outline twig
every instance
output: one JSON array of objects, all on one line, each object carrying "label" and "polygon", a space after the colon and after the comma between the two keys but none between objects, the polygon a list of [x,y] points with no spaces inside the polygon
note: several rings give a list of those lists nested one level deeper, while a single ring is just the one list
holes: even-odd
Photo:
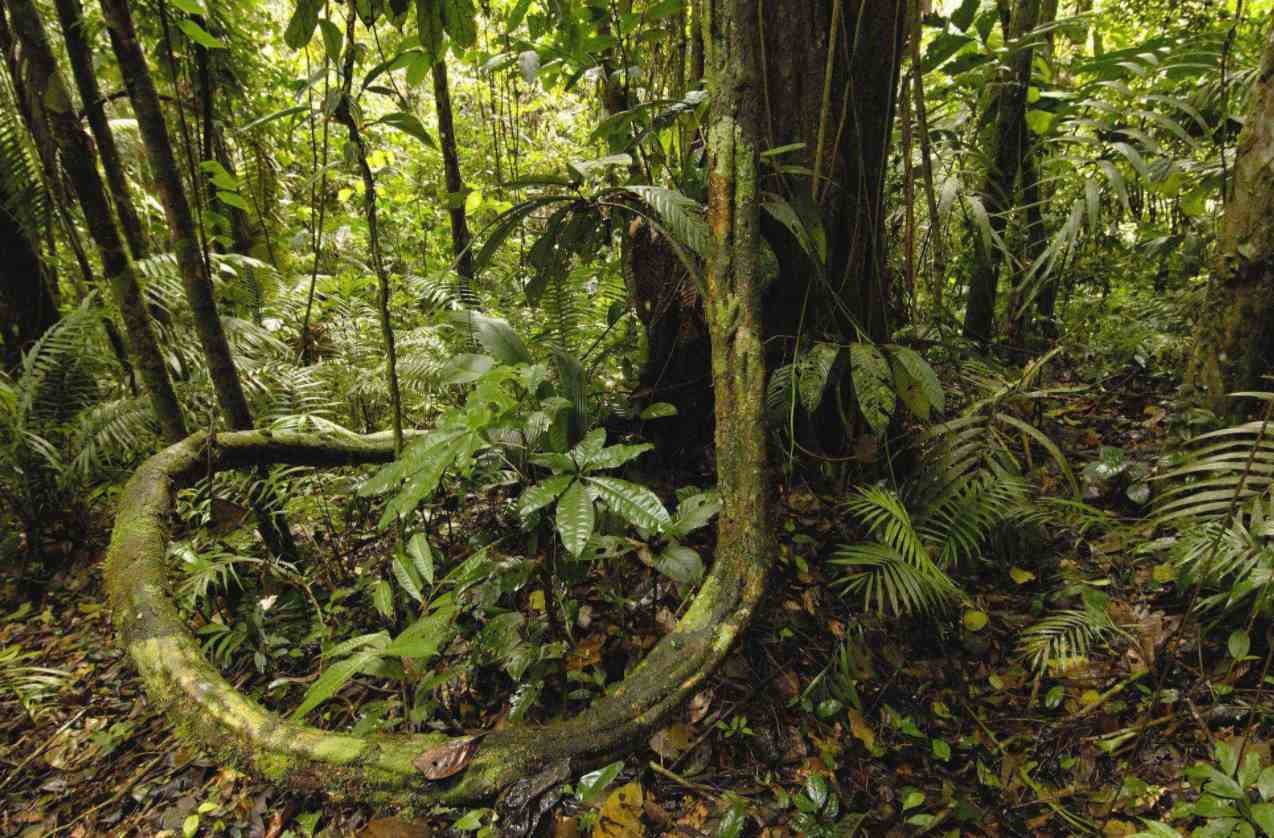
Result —
[{"label": "twig", "polygon": [[721,798],[713,789],[691,781],[653,761],[649,761],[648,766],[656,773],[686,788],[699,793],[715,801],[719,802]]},{"label": "twig", "polygon": [[1073,721],[1083,717],[1100,707],[1108,700],[1149,673],[1148,669],[1136,672],[1103,693],[1091,704],[1085,706],[1070,715],[1068,719]]}]

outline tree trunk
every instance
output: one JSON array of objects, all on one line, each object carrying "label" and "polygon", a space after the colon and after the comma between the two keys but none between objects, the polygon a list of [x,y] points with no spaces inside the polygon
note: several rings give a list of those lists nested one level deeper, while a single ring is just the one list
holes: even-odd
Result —
[{"label": "tree trunk", "polygon": [[459,296],[466,306],[472,307],[477,301],[473,286],[474,275],[472,254],[470,250],[471,235],[467,224],[465,206],[465,187],[459,161],[446,63],[444,59],[436,62],[432,68],[432,73],[439,137],[444,166],[455,269],[459,277]]},{"label": "tree trunk", "polygon": [[1003,235],[1027,139],[1025,120],[1026,97],[1031,76],[1032,48],[1020,46],[1023,36],[1035,27],[1041,0],[1018,0],[1005,31],[1010,51],[1007,68],[1002,68],[1000,88],[996,95],[996,115],[991,160],[980,194],[994,236],[987,236],[983,230],[974,230],[974,271],[969,284],[963,336],[984,343],[993,338],[1001,254],[994,239]]},{"label": "tree trunk", "polygon": [[203,257],[195,224],[153,81],[134,28],[128,0],[104,0],[102,6],[114,51],[130,97],[170,230],[170,236],[181,271],[186,294],[222,413],[231,427],[240,431],[253,428],[253,421],[218,313],[211,280]]},{"label": "tree trunk", "polygon": [[1227,394],[1238,391],[1274,389],[1267,376],[1274,368],[1274,168],[1270,162],[1274,157],[1274,27],[1270,28],[1239,140],[1231,180],[1232,193],[1226,206],[1210,286],[1196,329],[1194,355],[1186,376],[1187,387],[1198,390],[1219,416],[1231,412],[1226,403]]},{"label": "tree trunk", "polygon": [[[128,0],[103,0],[102,5],[113,49],[125,81],[170,229],[170,236],[182,274],[184,287],[221,411],[228,425],[235,430],[250,430],[254,423],[217,309],[213,287],[160,104],[147,64],[135,31]],[[260,532],[270,552],[277,557],[294,556],[296,548],[281,508],[271,510],[261,489],[251,499]]]},{"label": "tree trunk", "polygon": [[118,149],[104,109],[104,102],[93,67],[92,49],[86,38],[82,8],[79,0],[56,0],[56,6],[75,82],[82,102],[82,106],[95,142],[121,227],[133,258],[137,260],[146,258],[148,251],[142,225],[132,200]]},{"label": "tree trunk", "polygon": [[103,267],[123,316],[132,351],[147,389],[164,437],[170,441],[181,440],[186,434],[184,419],[153,331],[134,270],[113,217],[105,189],[98,173],[91,141],[80,127],[68,90],[58,69],[33,0],[5,0],[13,19],[14,29],[23,45],[29,85],[45,103],[49,127],[62,159],[62,164],[78,197],[89,232],[98,248]]},{"label": "tree trunk", "polygon": [[47,275],[35,244],[13,211],[13,197],[9,192],[5,178],[0,173],[0,253],[4,254],[0,267],[0,342],[4,369],[12,373],[20,368],[22,355],[58,318],[58,309],[46,279]]},{"label": "tree trunk", "polygon": [[784,156],[783,162],[815,171],[814,180],[790,180],[779,186],[798,213],[817,219],[828,247],[824,266],[815,265],[785,227],[767,218],[764,229],[778,259],[780,277],[767,288],[764,310],[771,360],[790,359],[800,338],[851,340],[860,334],[874,341],[884,341],[893,329],[889,309],[892,300],[883,235],[884,180],[893,123],[907,8],[905,0],[858,3],[847,0],[815,0],[797,5],[769,0],[764,3],[765,114],[763,135],[771,148],[803,142],[805,149]]},{"label": "tree trunk", "polygon": [[378,309],[386,356],[386,380],[391,406],[391,418],[396,455],[401,453],[403,441],[403,419],[400,386],[398,378],[395,337],[391,321],[389,279],[380,247],[376,190],[374,177],[367,158],[367,152],[353,107],[352,88],[355,58],[355,36],[357,17],[352,6],[348,12],[341,97],[333,117],[347,128],[356,155],[364,186],[364,202],[373,267],[378,281]]}]

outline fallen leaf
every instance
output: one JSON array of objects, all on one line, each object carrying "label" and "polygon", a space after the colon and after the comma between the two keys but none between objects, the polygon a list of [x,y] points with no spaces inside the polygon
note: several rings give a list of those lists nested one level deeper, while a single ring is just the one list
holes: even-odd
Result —
[{"label": "fallen leaf", "polygon": [[643,789],[639,783],[631,782],[617,789],[608,797],[600,812],[598,822],[593,831],[594,838],[641,838],[644,834],[641,823],[644,799]]},{"label": "fallen leaf", "polygon": [[689,726],[680,722],[661,729],[652,736],[649,744],[652,750],[661,757],[668,760],[674,759],[679,756],[689,748],[693,737],[693,732]]},{"label": "fallen leaf", "polygon": [[985,611],[971,609],[965,611],[962,619],[962,623],[966,629],[972,632],[977,632],[982,630],[987,625],[989,618]]},{"label": "fallen leaf", "polygon": [[689,704],[688,711],[689,723],[695,724],[702,720],[708,713],[711,708],[713,697],[713,691],[709,690],[705,690],[696,694],[691,700]]},{"label": "fallen leaf", "polygon": [[428,780],[441,780],[452,776],[463,770],[476,752],[477,748],[477,737],[467,737],[453,740],[424,752],[412,763]]},{"label": "fallen leaf", "polygon": [[875,735],[873,730],[858,710],[851,708],[847,711],[852,734],[857,738],[871,751],[875,749]]},{"label": "fallen leaf", "polygon": [[1018,585],[1023,585],[1036,579],[1036,574],[1019,567],[1013,566],[1010,571],[1010,575],[1013,581]]}]

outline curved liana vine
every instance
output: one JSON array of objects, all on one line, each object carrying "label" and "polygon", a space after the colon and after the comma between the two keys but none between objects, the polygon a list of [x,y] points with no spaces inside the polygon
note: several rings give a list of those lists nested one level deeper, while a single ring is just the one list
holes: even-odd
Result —
[{"label": "curved liana vine", "polygon": [[[272,779],[337,797],[404,802],[464,802],[492,798],[516,781],[541,771],[584,770],[632,747],[689,697],[725,656],[759,599],[771,558],[722,549],[684,617],[631,674],[576,717],[543,724],[515,724],[476,738],[431,734],[359,736],[330,732],[284,719],[238,691],[206,660],[168,591],[166,563],[170,520],[177,490],[213,471],[277,464],[329,467],[391,461],[394,441],[389,435],[307,434],[248,431],[215,435],[196,434],[151,457],[135,473],[122,493],[106,566],[107,589],[120,638],[137,666],[151,699],[161,706],[181,736],[222,762]],[[452,753],[463,753],[461,771],[438,771],[437,764]]]}]

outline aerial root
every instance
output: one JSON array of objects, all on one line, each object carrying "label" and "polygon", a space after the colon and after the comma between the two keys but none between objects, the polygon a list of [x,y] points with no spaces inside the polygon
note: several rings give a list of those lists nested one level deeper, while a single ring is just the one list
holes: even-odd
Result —
[{"label": "aerial root", "polygon": [[445,746],[469,747],[469,737],[450,738],[441,734],[352,735],[332,733],[286,720],[235,690],[207,660],[169,595],[165,564],[176,491],[212,471],[275,464],[327,467],[385,462],[393,458],[393,440],[387,435],[247,432],[196,434],[151,457],[136,472],[122,492],[106,565],[106,582],[116,628],[141,675],[150,698],[160,706],[182,736],[224,764],[257,773],[271,780],[341,798],[407,803],[458,803],[492,799],[518,780],[568,768],[575,772],[602,764],[633,748],[691,696],[724,658],[760,599],[768,567],[720,553],[681,621],[628,676],[576,717],[538,725],[517,723],[481,736],[464,771],[443,780],[430,780],[413,764],[425,752]]}]

